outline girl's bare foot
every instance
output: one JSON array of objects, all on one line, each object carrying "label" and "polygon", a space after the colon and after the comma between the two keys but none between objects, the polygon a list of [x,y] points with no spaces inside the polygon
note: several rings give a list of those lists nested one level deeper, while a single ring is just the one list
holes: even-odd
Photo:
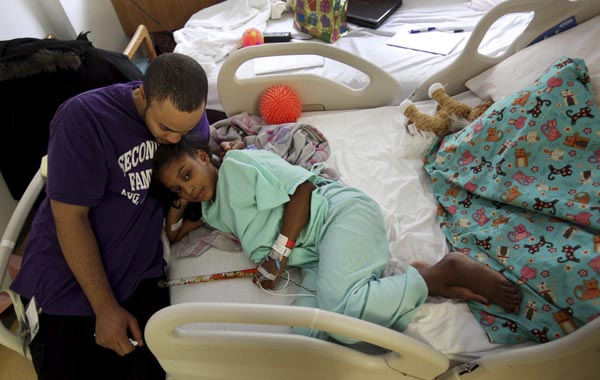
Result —
[{"label": "girl's bare foot", "polygon": [[521,299],[518,290],[501,274],[459,253],[449,253],[439,262],[431,267],[419,261],[411,264],[419,271],[428,286],[429,294],[433,296],[439,296],[477,301],[486,304],[491,302],[503,307],[507,311],[515,313],[518,309]]}]

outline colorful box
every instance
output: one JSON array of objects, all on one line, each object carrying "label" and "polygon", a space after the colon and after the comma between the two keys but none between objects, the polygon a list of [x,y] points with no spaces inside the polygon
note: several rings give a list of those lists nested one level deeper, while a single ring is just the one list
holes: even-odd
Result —
[{"label": "colorful box", "polygon": [[293,3],[294,19],[294,27],[300,31],[314,36],[324,41],[331,43],[336,41],[348,31],[346,20],[346,16],[348,0],[295,0]]}]

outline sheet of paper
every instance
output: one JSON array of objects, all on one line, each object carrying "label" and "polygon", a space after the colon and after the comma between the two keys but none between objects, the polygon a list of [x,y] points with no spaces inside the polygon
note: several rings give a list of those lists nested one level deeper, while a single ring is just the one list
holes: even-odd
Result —
[{"label": "sheet of paper", "polygon": [[400,29],[397,33],[388,40],[387,44],[393,46],[426,52],[441,55],[448,55],[462,42],[465,37],[465,33],[457,33],[436,31],[416,33],[409,33],[409,28],[406,26]]},{"label": "sheet of paper", "polygon": [[303,68],[306,68],[323,66],[325,62],[323,56],[309,55],[292,55],[290,56],[278,56],[257,58],[253,59],[254,65],[254,73],[258,75]]}]

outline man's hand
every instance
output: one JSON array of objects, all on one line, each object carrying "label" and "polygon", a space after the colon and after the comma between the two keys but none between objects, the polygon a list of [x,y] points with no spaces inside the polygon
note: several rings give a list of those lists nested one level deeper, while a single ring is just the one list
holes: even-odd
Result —
[{"label": "man's hand", "polygon": [[131,333],[132,339],[138,342],[139,346],[143,345],[142,334],[136,318],[119,305],[116,304],[96,314],[95,338],[98,345],[115,351],[118,355],[123,356],[133,351],[136,347],[129,341],[128,334],[128,329]]},{"label": "man's hand", "polygon": [[221,149],[219,153],[219,158],[223,159],[223,157],[227,151],[231,150],[235,150],[244,149],[246,146],[244,142],[242,141],[225,141],[220,143],[220,147]]}]

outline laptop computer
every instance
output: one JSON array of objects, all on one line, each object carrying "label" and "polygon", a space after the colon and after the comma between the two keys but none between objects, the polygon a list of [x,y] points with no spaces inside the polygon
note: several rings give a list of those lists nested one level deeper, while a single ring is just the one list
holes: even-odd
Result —
[{"label": "laptop computer", "polygon": [[402,0],[348,0],[347,15],[347,21],[356,24],[374,29],[378,28],[387,18],[399,8],[402,3]]}]

